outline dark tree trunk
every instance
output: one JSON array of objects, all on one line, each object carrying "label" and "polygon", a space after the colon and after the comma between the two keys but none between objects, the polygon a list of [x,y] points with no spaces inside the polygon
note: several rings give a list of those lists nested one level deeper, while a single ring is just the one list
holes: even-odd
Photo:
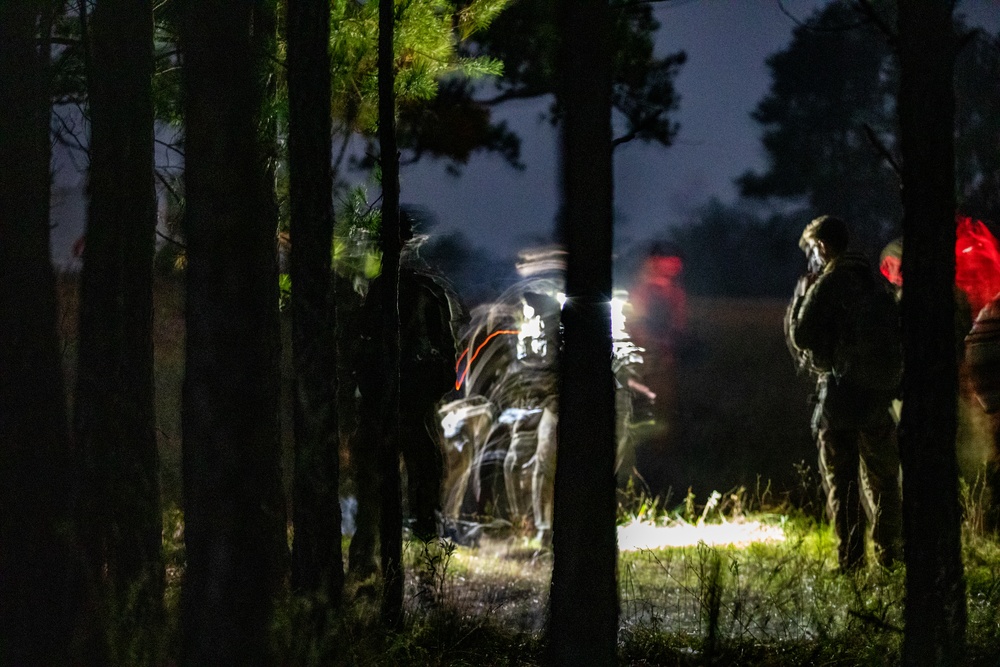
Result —
[{"label": "dark tree trunk", "polygon": [[78,366],[75,407],[75,431],[83,475],[82,504],[78,513],[89,581],[107,596],[108,610],[134,621],[135,629],[155,630],[162,606],[163,568],[160,552],[162,527],[154,405],[152,322],[152,268],[156,214],[154,187],[152,75],[153,69],[153,21],[151,0],[99,0],[91,22],[92,54],[88,75],[91,122],[88,220],[81,282]]},{"label": "dark tree trunk", "polygon": [[287,12],[290,198],[291,205],[292,343],[295,374],[294,432],[295,436],[294,538],[291,581],[296,590],[321,595],[336,605],[340,598],[344,580],[340,531],[338,434],[336,404],[335,309],[328,308],[331,287],[332,193],[329,39],[330,35],[330,6],[328,0],[289,0]]},{"label": "dark tree trunk", "polygon": [[903,172],[904,233],[906,248],[902,265],[906,281],[902,305],[904,353],[903,410],[899,433],[903,478],[905,560],[907,568],[904,659],[906,665],[951,665],[963,662],[966,619],[965,592],[960,549],[960,511],[958,501],[955,441],[957,376],[954,335],[955,216],[953,127],[954,123],[953,66],[957,45],[953,30],[951,2],[902,2],[898,16],[900,75],[898,106]]},{"label": "dark tree trunk", "polygon": [[561,139],[563,204],[562,233],[568,252],[566,302],[563,312],[563,346],[560,363],[559,455],[556,469],[553,543],[554,557],[550,604],[549,649],[553,665],[616,665],[617,605],[615,507],[615,407],[610,314],[612,237],[611,58],[608,7],[605,0],[562,0],[561,5],[560,106],[565,110]]},{"label": "dark tree trunk", "polygon": [[0,2],[0,89],[5,97],[0,107],[0,150],[5,166],[0,171],[0,412],[0,665],[67,664],[74,617],[75,597],[70,498],[71,467],[65,395],[57,333],[57,300],[49,246],[50,148],[49,130],[50,58],[45,39],[51,9],[45,1]]},{"label": "dark tree trunk", "polygon": [[[264,167],[259,173],[260,210],[258,214],[267,220],[266,226],[271,230],[270,259],[275,282],[277,278],[277,232],[279,217],[279,207],[276,195],[278,160],[278,78],[277,64],[278,52],[278,0],[253,0],[251,46],[253,55],[256,60],[255,70],[263,95],[258,138],[261,161]],[[282,586],[288,585],[291,559],[288,538],[288,506],[283,473],[280,464],[270,492],[274,507],[279,507],[284,528],[279,536],[275,531],[273,547]],[[278,433],[277,454],[279,463],[285,446],[282,440],[281,384],[282,342],[280,318],[275,309],[275,364],[278,393],[278,409],[276,414]]]},{"label": "dark tree trunk", "polygon": [[399,217],[399,162],[395,128],[394,61],[393,43],[394,27],[394,0],[379,0],[378,86],[379,98],[379,135],[382,177],[381,261],[382,323],[381,336],[384,362],[385,386],[382,426],[383,432],[379,440],[380,506],[380,555],[384,581],[382,607],[382,619],[388,627],[401,630],[403,619],[402,521],[401,488],[399,466],[399,391],[400,328],[397,302],[398,290],[399,260],[401,248]]},{"label": "dark tree trunk", "polygon": [[182,400],[184,508],[187,564],[182,594],[183,661],[190,665],[268,663],[270,622],[274,594],[282,583],[287,555],[285,514],[281,487],[279,428],[279,342],[273,189],[267,177],[267,133],[262,131],[263,73],[267,56],[255,48],[251,3],[221,0],[187,0],[180,10],[185,124],[185,235],[187,240],[186,369]]}]

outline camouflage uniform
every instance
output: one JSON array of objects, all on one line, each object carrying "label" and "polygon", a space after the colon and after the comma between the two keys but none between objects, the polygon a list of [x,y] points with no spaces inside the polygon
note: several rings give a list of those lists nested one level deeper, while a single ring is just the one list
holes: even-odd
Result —
[{"label": "camouflage uniform", "polygon": [[[897,388],[873,388],[853,380],[845,367],[848,363],[846,321],[850,319],[849,311],[867,290],[881,289],[869,265],[858,256],[844,255],[829,262],[817,277],[801,281],[787,313],[786,324],[790,347],[809,370],[817,376],[817,401],[812,423],[819,451],[819,467],[827,497],[827,509],[839,538],[839,565],[846,571],[862,565],[865,557],[864,532],[866,514],[871,523],[872,535],[880,561],[888,565],[902,558],[902,529],[899,456],[890,406],[897,393]],[[865,346],[865,341],[854,341],[855,345]]]}]

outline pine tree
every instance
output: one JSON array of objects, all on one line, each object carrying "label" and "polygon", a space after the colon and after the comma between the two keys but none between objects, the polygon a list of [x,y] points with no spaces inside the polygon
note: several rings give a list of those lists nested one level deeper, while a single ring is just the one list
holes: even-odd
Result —
[{"label": "pine tree", "polygon": [[152,265],[157,211],[154,192],[152,75],[153,71],[153,9],[149,0],[99,0],[90,23],[92,52],[87,80],[91,131],[90,135],[89,204],[80,297],[80,324],[74,429],[83,465],[83,493],[79,516],[89,578],[96,591],[106,593],[105,608],[134,622],[134,627],[155,632],[162,609],[163,567],[160,554],[162,525],[154,407]]},{"label": "pine tree", "polygon": [[336,325],[336,310],[327,306],[331,302],[332,190],[329,44],[330,38],[330,3],[326,0],[288,0],[287,29],[288,60],[290,201],[291,213],[291,261],[293,332],[293,356],[295,372],[295,444],[294,541],[292,557],[292,588],[317,594],[336,604],[340,598],[343,580],[339,495],[339,443],[336,407],[336,363],[333,331]]},{"label": "pine tree", "polygon": [[611,665],[616,663],[617,604],[615,511],[615,407],[610,316],[613,201],[611,118],[611,46],[608,27],[610,18],[606,0],[563,0],[560,6],[561,46],[558,72],[560,77],[559,104],[565,110],[561,141],[563,210],[562,233],[567,248],[566,301],[562,314],[563,344],[559,366],[560,378],[558,436],[558,462],[556,467],[553,532],[554,558],[550,600],[549,653],[554,665]]},{"label": "pine tree", "polygon": [[902,302],[902,326],[904,351],[903,404],[899,435],[903,480],[905,559],[907,570],[903,662],[907,665],[941,666],[963,664],[967,615],[961,551],[961,516],[958,498],[958,475],[955,446],[957,377],[954,318],[955,235],[954,108],[953,66],[957,48],[950,3],[900,3],[898,17],[898,46],[900,73],[898,108],[903,169],[902,176],[903,228],[906,244],[902,270],[907,280]]},{"label": "pine tree", "polygon": [[255,48],[267,39],[254,33],[253,4],[231,0],[186,0],[181,8],[180,43],[182,48],[185,131],[185,235],[187,244],[186,295],[186,374],[182,396],[183,460],[186,566],[182,597],[183,660],[188,664],[259,664],[269,662],[269,633],[274,599],[284,580],[287,562],[286,525],[281,479],[278,422],[279,381],[278,286],[276,271],[273,184],[268,178],[269,133],[263,128],[264,76],[272,56]]},{"label": "pine tree", "polygon": [[51,72],[49,36],[53,8],[44,0],[14,2],[0,2],[0,88],[6,97],[0,108],[0,153],[10,166],[0,170],[0,360],[0,602],[0,665],[65,664],[70,660],[70,647],[78,600],[77,570],[71,547],[74,539],[70,505],[72,482],[65,394],[57,334],[57,297],[49,245],[50,148],[49,129]]}]

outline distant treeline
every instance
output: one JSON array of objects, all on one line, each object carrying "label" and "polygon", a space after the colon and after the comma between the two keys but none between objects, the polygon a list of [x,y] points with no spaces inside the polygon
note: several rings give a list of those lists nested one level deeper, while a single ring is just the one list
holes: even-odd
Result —
[{"label": "distant treeline", "polygon": [[805,210],[763,215],[740,205],[726,205],[714,198],[697,212],[694,220],[685,225],[672,228],[666,238],[677,247],[685,261],[683,277],[684,284],[691,294],[710,296],[775,297],[789,295],[805,265],[803,256],[797,245],[802,229],[812,216]]},{"label": "distant treeline", "polygon": [[[655,239],[630,242],[626,250],[618,253],[615,269],[615,285],[627,289],[632,285],[642,258],[654,243],[674,248],[684,259],[683,284],[693,296],[781,297],[789,295],[798,276],[804,268],[804,259],[797,245],[802,229],[812,216],[807,210],[762,214],[751,205],[736,204],[728,205],[713,199],[695,212],[689,222],[669,229]],[[449,279],[470,306],[492,300],[517,279],[514,254],[498,255],[483,247],[473,246],[468,237],[460,231],[431,237],[420,251],[421,256]]]}]

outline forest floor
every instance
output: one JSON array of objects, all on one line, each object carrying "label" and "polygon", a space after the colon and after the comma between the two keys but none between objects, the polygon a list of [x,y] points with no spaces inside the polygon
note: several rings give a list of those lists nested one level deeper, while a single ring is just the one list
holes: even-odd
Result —
[{"label": "forest floor", "polygon": [[[643,510],[619,516],[619,664],[640,667],[676,665],[898,665],[903,634],[905,572],[902,566],[889,570],[873,564],[848,576],[836,570],[836,543],[830,526],[786,507],[744,514],[710,500],[704,505],[689,502],[666,512],[647,502]],[[378,631],[371,582],[348,582],[348,616],[304,655],[294,606],[287,607],[275,639],[291,664],[376,666],[401,665],[533,666],[543,664],[546,612],[553,554],[525,537],[502,535],[484,536],[476,547],[465,547],[444,540],[434,543],[406,542],[406,630],[392,637]],[[963,528],[970,665],[995,665],[1000,651],[1000,545],[995,536],[984,536],[975,524],[976,490],[964,489],[967,519]]]}]

